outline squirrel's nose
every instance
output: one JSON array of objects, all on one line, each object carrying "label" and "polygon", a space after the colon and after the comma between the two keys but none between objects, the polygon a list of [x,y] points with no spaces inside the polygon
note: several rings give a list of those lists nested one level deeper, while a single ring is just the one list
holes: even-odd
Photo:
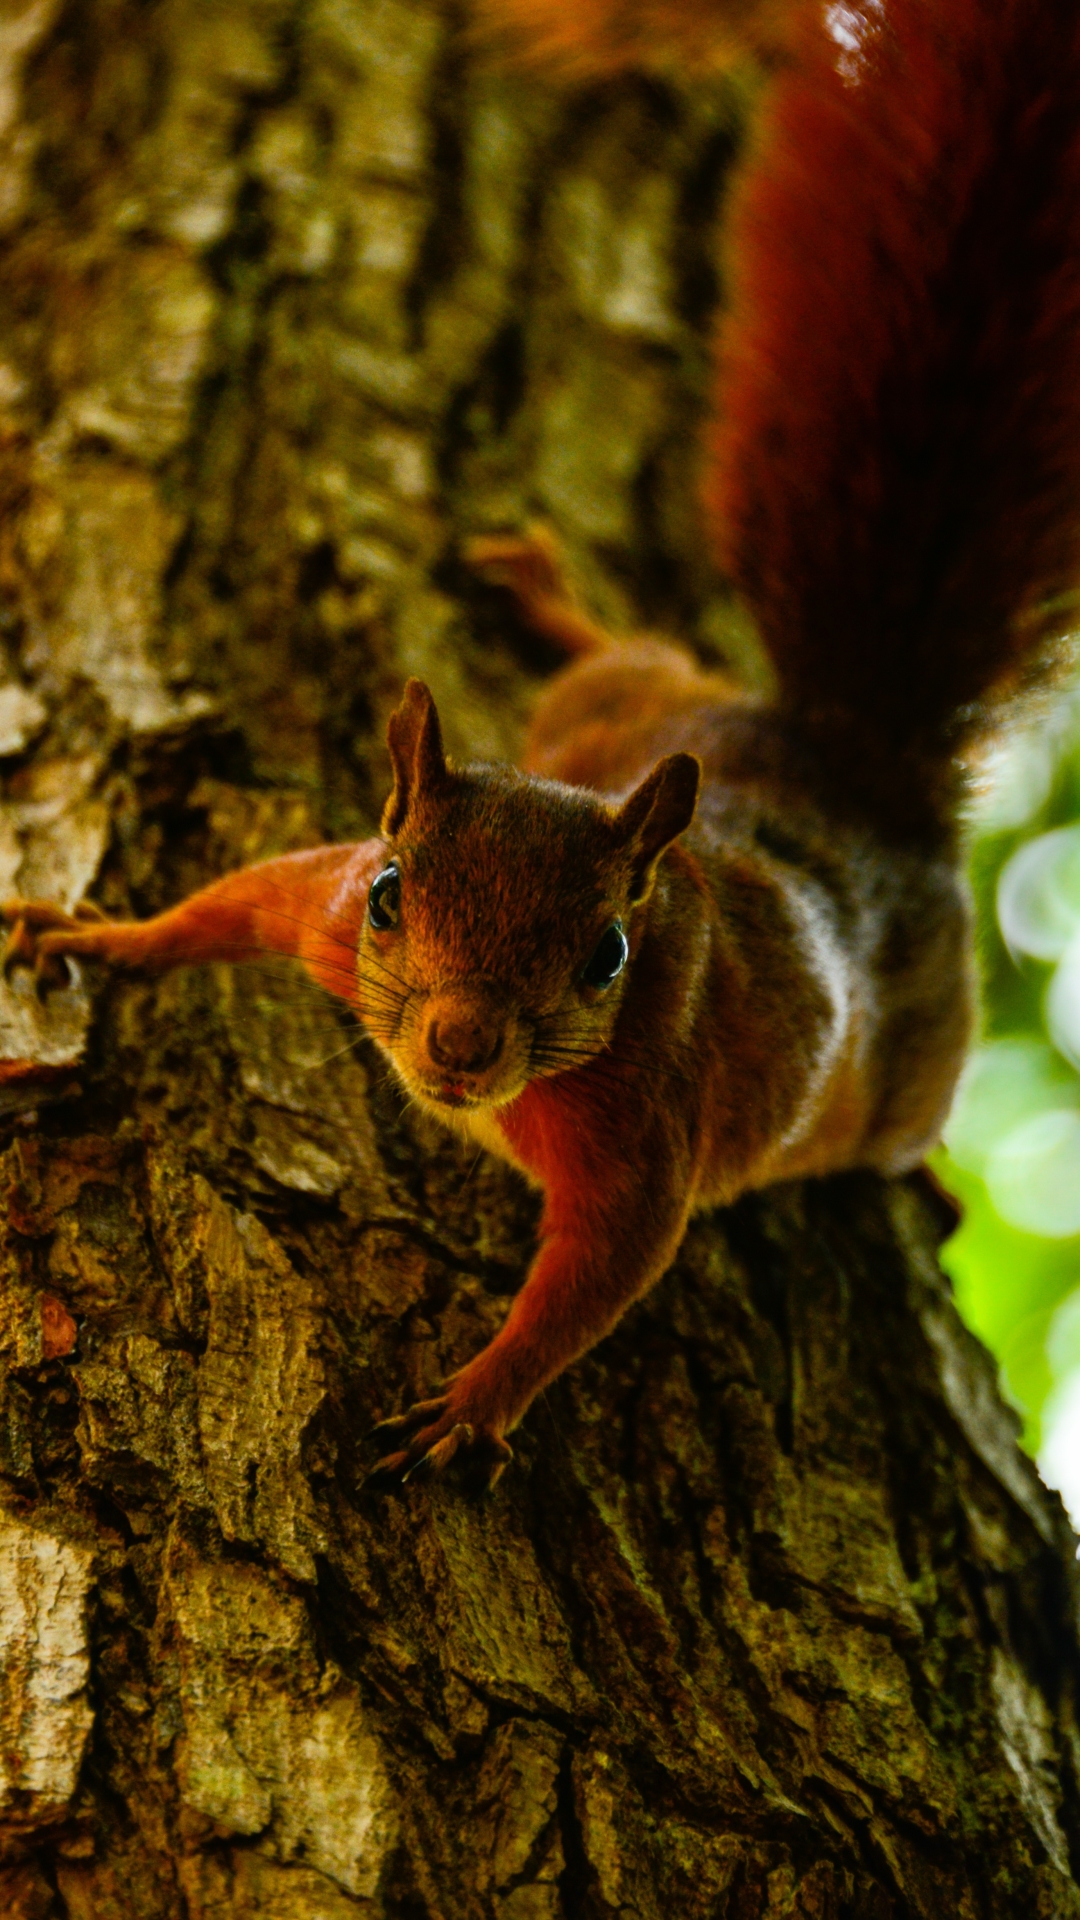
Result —
[{"label": "squirrel's nose", "polygon": [[493,1064],[502,1049],[503,1033],[501,1022],[483,1016],[445,1013],[433,1016],[428,1027],[426,1038],[428,1054],[437,1066],[451,1073],[478,1073]]}]

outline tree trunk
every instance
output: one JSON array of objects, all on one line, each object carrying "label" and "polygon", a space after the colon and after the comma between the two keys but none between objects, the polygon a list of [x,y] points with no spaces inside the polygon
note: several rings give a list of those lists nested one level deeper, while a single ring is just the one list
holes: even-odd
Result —
[{"label": "tree trunk", "polygon": [[[426,1131],[329,1004],[286,972],[212,970],[147,982],[80,978],[40,1009],[19,981],[2,1000],[3,1053],[40,1064],[3,1082],[0,1908],[17,1919],[538,1920],[1080,1916],[1076,1569],[1063,1513],[1019,1453],[986,1356],[960,1327],[933,1257],[934,1219],[917,1187],[860,1177],[779,1191],[695,1224],[663,1285],[532,1410],[495,1495],[479,1504],[448,1483],[366,1494],[364,1430],[469,1357],[498,1324],[527,1259],[536,1208],[512,1174]],[[559,526],[592,605],[613,624],[649,619],[755,664],[701,551],[693,445],[706,379],[715,215],[743,113],[737,87],[632,81],[562,95],[483,66],[448,16],[419,0],[37,0],[0,22],[0,749],[2,886],[147,915],[218,872],[284,849],[371,832],[389,779],[382,728],[406,671],[430,680],[459,756],[511,756],[542,653],[456,559],[462,536],[542,515]]]}]

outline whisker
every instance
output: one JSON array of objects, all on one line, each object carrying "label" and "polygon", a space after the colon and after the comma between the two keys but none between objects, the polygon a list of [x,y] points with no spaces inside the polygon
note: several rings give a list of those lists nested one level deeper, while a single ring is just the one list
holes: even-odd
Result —
[{"label": "whisker", "polygon": [[[362,910],[357,917],[355,931],[347,926],[340,914],[335,922],[330,922],[324,917],[316,923],[297,915],[295,923],[326,935],[338,944],[349,946],[358,934],[363,918]],[[221,880],[213,884],[219,888],[222,897],[237,899],[240,904],[253,904],[265,908],[267,904],[266,897],[262,895],[245,900],[243,894],[229,884],[234,880],[238,883],[246,877],[248,869],[240,869],[233,875],[223,876]],[[289,888],[276,879],[273,884],[275,895],[307,907],[310,901],[309,893]],[[349,938],[335,930],[339,925],[348,932]],[[269,910],[280,911],[271,904]]]},{"label": "whisker", "polygon": [[378,955],[366,951],[358,954],[358,962],[365,971],[370,967],[396,981],[407,991],[411,991],[404,979],[396,970],[392,968]]},{"label": "whisker", "polygon": [[[303,915],[289,912],[262,897],[245,899],[241,894],[233,893],[231,897],[241,906],[249,906],[260,912],[268,913],[288,924],[312,932],[348,953],[355,954],[362,922],[358,920],[355,931],[349,927],[347,938],[345,931],[337,932],[335,924],[324,919],[312,920]],[[305,896],[281,889],[284,898],[303,901]]]},{"label": "whisker", "polygon": [[535,1048],[530,1054],[529,1065],[537,1074],[582,1071],[588,1070],[593,1081],[628,1088],[640,1082],[640,1073],[646,1071],[654,1074],[662,1081],[692,1084],[700,1077],[682,1071],[669,1060],[654,1056],[627,1056],[623,1049],[554,1048]]},{"label": "whisker", "polygon": [[312,1062],[301,1069],[302,1073],[308,1074],[325,1069],[329,1065],[346,1054],[357,1051],[367,1036],[362,1029],[341,1047],[319,1061]]}]

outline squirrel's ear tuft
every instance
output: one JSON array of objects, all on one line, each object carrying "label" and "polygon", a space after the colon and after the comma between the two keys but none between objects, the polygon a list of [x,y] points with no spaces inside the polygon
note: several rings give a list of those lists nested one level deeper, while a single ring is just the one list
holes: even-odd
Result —
[{"label": "squirrel's ear tuft", "polygon": [[695,812],[701,776],[701,765],[696,757],[687,753],[675,753],[662,760],[622,805],[616,817],[616,828],[621,840],[632,849],[634,863],[631,896],[635,902],[644,899],[651,890],[657,861],[666,848],[689,826]]},{"label": "squirrel's ear tuft", "polygon": [[381,831],[384,837],[391,838],[399,831],[409,809],[420,799],[434,795],[446,782],[448,772],[443,747],[439,718],[432,695],[426,685],[417,678],[409,678],[401,702],[389,719],[387,739],[394,775],[394,787],[383,813]]}]

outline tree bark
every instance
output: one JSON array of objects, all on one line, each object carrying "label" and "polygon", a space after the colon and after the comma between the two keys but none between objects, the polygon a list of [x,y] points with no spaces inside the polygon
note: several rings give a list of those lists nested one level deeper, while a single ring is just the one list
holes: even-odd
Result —
[{"label": "tree bark", "polygon": [[[778,1191],[696,1223],[663,1285],[535,1407],[515,1441],[518,1462],[484,1503],[442,1483],[379,1499],[363,1490],[365,1430],[468,1358],[498,1325],[527,1260],[536,1208],[513,1174],[424,1129],[328,1002],[285,972],[210,970],[148,982],[80,978],[40,1009],[19,982],[2,999],[2,1053],[41,1064],[1,1082],[0,1909],[19,1920],[347,1920],[595,1920],[610,1914],[739,1920],[1080,1915],[1076,1543],[1018,1449],[986,1355],[960,1326],[935,1261],[933,1215],[917,1187],[858,1177]],[[457,560],[461,537],[541,515],[558,525],[591,605],[614,625],[655,621],[759,670],[704,555],[695,505],[694,427],[705,401],[717,211],[745,109],[732,80],[686,90],[636,79],[562,94],[484,66],[447,12],[417,0],[37,0],[0,22],[0,743],[2,888],[145,915],[251,858],[372,830],[389,777],[382,728],[407,671],[429,679],[459,757],[510,757],[543,655]]]}]

